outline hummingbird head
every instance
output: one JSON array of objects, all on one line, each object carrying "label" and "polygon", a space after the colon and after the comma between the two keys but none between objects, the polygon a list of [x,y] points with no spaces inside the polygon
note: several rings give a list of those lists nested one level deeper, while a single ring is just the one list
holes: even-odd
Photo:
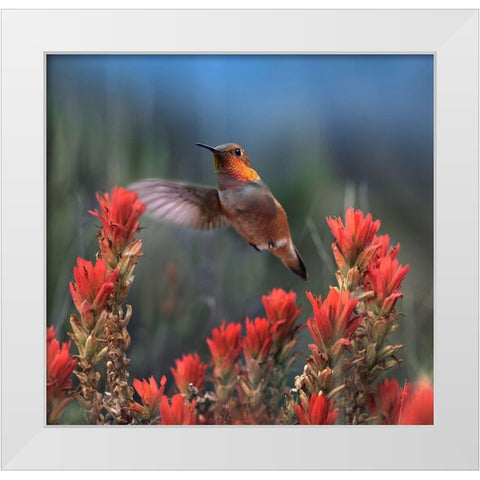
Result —
[{"label": "hummingbird head", "polygon": [[236,162],[240,161],[249,168],[250,166],[250,162],[248,156],[243,148],[239,144],[229,143],[225,144],[214,147],[199,143],[195,145],[205,148],[209,150],[213,153],[215,161],[217,168],[217,162],[220,167],[225,164],[232,162]]},{"label": "hummingbird head", "polygon": [[232,143],[224,144],[214,147],[199,143],[195,145],[208,149],[213,153],[216,172],[228,176],[235,178],[236,180],[247,181],[259,180],[260,178],[256,172],[250,166],[250,162],[247,153],[240,145]]}]

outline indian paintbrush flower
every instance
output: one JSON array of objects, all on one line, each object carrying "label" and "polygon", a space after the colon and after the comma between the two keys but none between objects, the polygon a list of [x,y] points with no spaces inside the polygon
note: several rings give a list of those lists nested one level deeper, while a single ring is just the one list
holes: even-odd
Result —
[{"label": "indian paintbrush flower", "polygon": [[103,399],[103,407],[108,413],[107,422],[123,424],[131,422],[128,407],[132,402],[133,390],[128,381],[129,377],[128,366],[130,362],[126,354],[130,344],[130,336],[127,329],[132,310],[130,306],[126,305],[126,314],[123,310],[123,304],[127,296],[133,277],[132,273],[138,260],[141,255],[142,239],[135,239],[135,234],[140,230],[139,217],[146,211],[146,206],[139,200],[136,192],[115,186],[110,193],[96,194],[100,207],[100,213],[97,209],[88,212],[101,220],[102,224],[98,233],[101,256],[110,269],[118,270],[118,279],[111,299],[103,333],[106,347],[106,394]]},{"label": "indian paintbrush flower", "polygon": [[413,388],[411,394],[399,419],[399,424],[408,425],[434,425],[434,402],[433,387],[430,381],[426,379],[421,379]]},{"label": "indian paintbrush flower", "polygon": [[398,299],[403,296],[399,289],[409,269],[409,264],[402,268],[397,259],[387,255],[376,262],[376,265],[369,265],[367,271],[364,283],[364,289],[374,291],[374,298],[369,300],[369,303],[376,303],[375,313],[384,316],[389,314],[393,309]]},{"label": "indian paintbrush flower", "polygon": [[140,230],[139,217],[146,211],[146,206],[139,200],[136,192],[128,190],[122,187],[114,187],[110,193],[101,194],[97,194],[97,199],[100,205],[101,213],[97,209],[88,212],[100,219],[103,227],[100,234],[100,246],[103,254],[106,254],[106,261],[111,265],[112,252],[116,254],[120,253],[133,241],[135,233]]},{"label": "indian paintbrush flower", "polygon": [[267,295],[263,295],[262,300],[267,318],[271,325],[274,342],[278,344],[293,338],[294,333],[296,328],[295,323],[301,311],[301,307],[296,304],[296,294],[293,292],[286,293],[283,289],[278,288],[273,290]]},{"label": "indian paintbrush flower", "polygon": [[77,364],[76,360],[72,358],[69,351],[72,342],[62,343],[61,347],[56,337],[56,333],[54,327],[52,326],[47,329],[47,420],[49,424],[53,424],[57,423],[71,399],[68,393],[72,386],[71,375]]},{"label": "indian paintbrush flower", "polygon": [[89,423],[96,423],[100,415],[101,394],[97,390],[98,382],[100,378],[97,365],[105,356],[107,351],[103,342],[104,336],[104,327],[110,307],[110,301],[115,291],[116,283],[118,279],[118,270],[109,268],[105,261],[101,258],[96,259],[96,264],[78,257],[77,265],[73,270],[75,282],[70,282],[70,291],[76,307],[80,314],[80,319],[73,315],[69,318],[72,330],[68,335],[75,341],[78,351],[79,371],[74,372],[79,381],[79,388],[75,395],[77,399],[85,409],[85,413]]},{"label": "indian paintbrush flower", "polygon": [[308,398],[302,391],[300,402],[295,405],[295,412],[301,425],[333,425],[336,421],[339,415],[338,410],[334,408],[334,404],[333,400],[328,401],[325,395],[321,393],[317,394],[313,391]]},{"label": "indian paintbrush flower", "polygon": [[133,380],[133,385],[137,393],[141,399],[141,403],[134,403],[128,408],[140,415],[143,421],[147,423],[156,423],[159,417],[160,411],[160,402],[164,394],[166,379],[165,375],[162,375],[159,386],[152,375],[148,381],[144,379],[140,380],[136,379]]},{"label": "indian paintbrush flower", "polygon": [[399,242],[395,247],[390,246],[390,238],[388,234],[384,234],[379,236],[375,235],[372,240],[372,245],[376,245],[377,247],[374,254],[369,263],[375,265],[378,260],[384,257],[388,256],[392,258],[396,258],[400,250],[400,246]]},{"label": "indian paintbrush flower", "polygon": [[307,326],[313,338],[318,349],[322,352],[332,357],[332,366],[336,363],[343,350],[349,348],[350,344],[349,340],[359,324],[361,319],[358,315],[354,315],[354,311],[358,301],[356,298],[351,298],[350,291],[339,292],[336,288],[331,288],[326,298],[323,302],[321,296],[315,298],[310,292],[306,292],[307,297],[311,303],[313,308],[313,318],[309,318],[307,322]]},{"label": "indian paintbrush flower", "polygon": [[[311,353],[306,362],[303,373],[295,377],[295,387],[287,397],[287,404],[285,412],[287,424],[294,420],[294,412],[303,412],[308,411],[307,407],[306,392],[311,394],[337,392],[339,387],[338,383],[343,370],[341,362],[345,350],[349,350],[351,346],[350,339],[359,325],[361,317],[354,312],[359,300],[351,297],[350,291],[346,290],[342,292],[335,288],[331,288],[326,298],[322,300],[321,296],[316,297],[310,292],[305,292],[313,308],[313,316],[307,320],[306,324],[315,343],[309,345]],[[294,399],[294,392],[298,396],[297,400]],[[318,400],[314,397],[314,401],[323,402],[323,400]],[[302,407],[297,403],[302,402]]]},{"label": "indian paintbrush flower", "polygon": [[241,340],[241,324],[237,323],[232,323],[226,324],[224,319],[219,328],[214,328],[212,332],[212,338],[207,338],[207,343],[211,353],[214,370],[214,376],[219,377],[230,376],[233,372],[235,364],[241,352],[242,347]]},{"label": "indian paintbrush flower", "polygon": [[272,344],[272,338],[269,321],[264,318],[257,317],[254,321],[252,321],[246,317],[246,335],[243,340],[243,349],[246,360],[253,359],[259,362],[264,362],[269,354]]},{"label": "indian paintbrush flower", "polygon": [[393,380],[385,379],[384,382],[377,383],[376,396],[372,395],[368,400],[368,406],[371,414],[377,417],[376,423],[386,425],[394,425],[398,424],[400,416],[408,401],[411,382],[407,383],[404,389],[400,388],[398,383],[394,378]]},{"label": "indian paintbrush flower", "polygon": [[82,318],[83,323],[87,326],[88,330],[92,330],[98,317],[102,311],[106,309],[109,299],[115,288],[115,283],[118,277],[118,270],[110,270],[103,259],[99,258],[94,265],[90,262],[79,257],[77,260],[77,265],[73,270],[75,282],[70,282],[70,290],[74,303]]},{"label": "indian paintbrush flower", "polygon": [[202,388],[207,367],[200,359],[199,355],[196,352],[195,354],[183,355],[181,359],[175,359],[175,368],[171,368],[171,371],[178,389],[183,395],[190,395],[189,385],[192,384],[199,392]]},{"label": "indian paintbrush flower", "polygon": [[163,396],[160,403],[161,419],[161,425],[195,425],[197,416],[195,412],[195,407],[196,403],[194,399],[192,402],[185,401],[184,397],[180,394],[175,394],[172,399],[170,404],[167,397]]},{"label": "indian paintbrush flower", "polygon": [[373,221],[371,214],[366,214],[365,218],[360,210],[355,211],[351,206],[347,211],[345,217],[345,226],[340,218],[327,217],[327,222],[336,240],[332,245],[333,252],[339,268],[345,276],[351,267],[357,266],[360,270],[366,266],[378,246],[372,245],[372,241],[380,226],[380,220]]},{"label": "indian paintbrush flower", "polygon": [[228,400],[237,383],[236,376],[238,372],[236,366],[242,349],[241,334],[241,324],[237,323],[229,323],[227,326],[224,319],[219,328],[214,328],[212,332],[212,338],[207,338],[207,342],[211,355],[211,360],[213,368],[215,390],[219,405],[225,404]]},{"label": "indian paintbrush flower", "polygon": [[259,407],[258,402],[263,396],[263,391],[266,387],[268,383],[269,375],[268,369],[272,367],[274,361],[271,357],[270,354],[273,341],[270,324],[267,319],[257,317],[253,322],[247,317],[245,321],[246,329],[246,334],[242,341],[245,365],[247,375],[242,377],[241,386],[246,396],[245,404],[248,404],[249,409],[254,410],[258,413]]}]

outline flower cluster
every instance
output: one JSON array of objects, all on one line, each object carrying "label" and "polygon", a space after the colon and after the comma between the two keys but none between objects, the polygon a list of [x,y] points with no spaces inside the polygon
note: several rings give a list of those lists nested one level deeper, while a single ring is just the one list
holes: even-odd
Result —
[{"label": "flower cluster", "polygon": [[[122,417],[125,407],[131,403],[132,389],[128,385],[127,359],[125,352],[129,345],[130,338],[126,329],[131,313],[131,308],[127,306],[127,313],[123,313],[122,307],[132,280],[132,273],[139,257],[142,244],[141,239],[135,240],[134,236],[139,230],[139,217],[145,210],[145,206],[139,201],[136,193],[122,188],[115,187],[110,194],[96,195],[100,204],[101,214],[97,210],[89,212],[101,220],[102,224],[98,234],[99,238],[100,255],[95,264],[82,258],[77,258],[77,265],[74,269],[74,281],[69,284],[72,298],[80,316],[72,315],[69,320],[73,331],[69,334],[78,348],[79,371],[74,372],[79,381],[78,400],[84,408],[88,423],[104,423],[105,415],[101,412],[105,409],[114,423],[129,423]],[[108,395],[104,396],[97,391],[101,375],[99,363],[106,361],[107,373],[106,380]]]},{"label": "flower cluster", "polygon": [[401,285],[410,267],[400,265],[397,257],[401,245],[391,246],[389,235],[376,236],[380,226],[380,220],[374,220],[370,214],[364,216],[360,210],[349,208],[346,213],[344,222],[337,218],[327,218],[327,222],[336,241],[331,245],[338,268],[336,275],[338,287],[331,288],[325,300],[306,292],[312,306],[313,315],[306,324],[315,343],[309,345],[312,353],[308,358],[302,375],[296,376],[295,385],[288,396],[286,418],[293,422],[300,403],[305,406],[305,393],[325,393],[328,399],[334,399],[348,424],[366,423],[370,421],[369,413],[384,423],[398,423],[400,403],[408,397],[408,389],[400,391],[396,383],[379,384],[376,398],[380,403],[376,405],[373,385],[378,376],[401,361],[395,355],[404,345],[391,345],[386,342],[386,337],[399,327],[398,321],[401,314],[395,310],[398,299],[402,298]]},{"label": "flower cluster", "polygon": [[257,317],[253,320],[245,318],[245,333],[242,337],[242,324],[223,321],[220,326],[213,329],[211,335],[206,341],[209,349],[212,374],[210,378],[215,393],[203,391],[203,384],[208,366],[200,360],[198,354],[183,355],[181,359],[175,360],[175,367],[171,369],[177,388],[184,399],[195,400],[199,424],[222,424],[239,423],[243,424],[268,423],[279,423],[281,416],[281,404],[289,372],[295,357],[293,349],[298,340],[297,335],[299,328],[294,325],[301,309],[296,303],[296,295],[292,292],[288,293],[281,289],[275,289],[261,298],[265,308],[266,317]]},{"label": "flower cluster", "polygon": [[73,398],[68,394],[72,387],[71,375],[78,362],[70,356],[70,350],[71,342],[59,344],[54,327],[52,326],[47,328],[47,422],[50,424],[57,424],[67,405]]},{"label": "flower cluster", "polygon": [[[52,326],[47,333],[47,396],[48,422],[57,423],[70,399],[71,373],[75,373],[79,383],[75,396],[83,408],[89,423],[185,425],[230,424],[272,424],[333,425],[342,420],[347,424],[433,424],[433,387],[429,381],[423,380],[412,386],[409,381],[402,389],[396,380],[378,381],[379,376],[402,361],[396,355],[403,345],[391,345],[386,338],[398,328],[401,314],[397,309],[403,294],[401,287],[410,267],[399,263],[400,244],[392,246],[388,235],[377,235],[381,222],[350,207],[343,219],[327,217],[327,222],[335,239],[332,249],[338,268],[336,275],[338,286],[330,288],[326,297],[305,292],[313,312],[303,324],[296,325],[301,310],[295,293],[278,288],[261,297],[265,315],[245,319],[245,324],[221,322],[206,340],[210,356],[203,362],[197,353],[182,355],[170,369],[177,391],[170,397],[165,393],[167,378],[162,374],[158,383],[154,376],[129,383],[127,350],[131,342],[127,329],[132,307],[123,305],[133,280],[133,271],[141,254],[142,241],[134,237],[140,231],[139,218],[146,209],[135,193],[115,186],[109,194],[96,195],[101,208],[89,212],[102,222],[98,234],[100,251],[95,263],[79,258],[73,270],[74,279],[70,284],[70,292],[79,316],[71,315],[71,336],[78,349],[77,361],[69,355],[70,342],[59,346]],[[295,377],[294,388],[286,389],[287,382],[298,353],[294,351],[300,330],[305,327],[312,339],[302,374]],[[105,369],[105,381],[99,381]],[[105,383],[105,392],[97,391]],[[140,400],[134,402],[135,391]]]},{"label": "flower cluster", "polygon": [[[312,393],[322,392],[326,394],[337,388],[344,372],[343,367],[344,352],[352,347],[350,341],[360,322],[360,318],[355,312],[358,300],[352,297],[348,290],[341,292],[332,287],[323,302],[321,296],[315,297],[309,292],[305,293],[313,308],[313,317],[309,318],[306,324],[315,343],[309,345],[311,353],[307,360],[303,374],[296,377],[294,391],[299,394],[305,391]],[[290,397],[287,411],[292,419],[293,416],[293,399]]]},{"label": "flower cluster", "polygon": [[395,311],[397,300],[403,296],[400,287],[408,272],[409,266],[402,267],[396,258],[400,250],[400,245],[390,246],[388,235],[376,236],[380,224],[379,220],[373,221],[370,214],[364,217],[362,212],[351,208],[346,211],[345,227],[341,220],[326,219],[337,241],[333,246],[334,251],[345,253],[347,261],[337,254],[335,256],[338,266],[337,279],[340,289],[345,290],[349,289],[358,300],[357,311],[360,321],[351,341],[353,349],[353,358],[346,365],[351,374],[345,379],[345,388],[346,396],[343,408],[347,423],[363,423],[368,420],[367,402],[372,393],[372,385],[377,377],[400,362],[396,357],[396,353],[404,346],[386,344],[386,337],[399,327],[398,321],[401,313]]},{"label": "flower cluster", "polygon": [[100,413],[101,407],[101,395],[97,390],[100,374],[97,366],[107,354],[107,350],[103,343],[105,325],[110,307],[109,306],[110,299],[115,289],[115,283],[118,278],[118,269],[110,270],[104,260],[99,258],[94,265],[89,261],[78,257],[77,266],[73,268],[74,282],[70,282],[70,290],[72,298],[80,316],[71,315],[70,322],[72,330],[69,334],[77,346],[80,371],[75,372],[80,384],[80,389],[77,398],[85,410],[88,421],[94,424]]},{"label": "flower cluster", "polygon": [[122,306],[126,298],[133,279],[133,271],[141,255],[142,239],[135,239],[135,234],[140,231],[139,218],[145,211],[146,207],[138,198],[137,193],[120,187],[114,187],[109,194],[97,194],[101,212],[95,210],[89,212],[101,220],[102,225],[98,233],[101,254],[110,269],[118,270],[118,279],[111,305],[111,309],[107,316],[104,331],[104,337],[107,351],[106,360],[106,393],[103,405],[108,414],[110,423],[127,424],[132,420],[127,413],[126,407],[131,404],[133,396],[133,388],[128,384],[129,376],[128,369],[129,361],[126,352],[130,345],[130,338],[127,327],[131,314],[131,307],[127,305],[125,314]]},{"label": "flower cluster", "polygon": [[[335,394],[343,377],[344,352],[351,349],[350,341],[361,320],[355,311],[359,299],[353,298],[348,290],[342,292],[335,288],[331,288],[326,298],[322,300],[321,296],[316,297],[309,292],[305,293],[312,306],[313,316],[308,319],[306,325],[314,341],[309,346],[311,353],[307,360],[303,373],[295,378],[295,386],[287,396],[287,403],[285,413],[287,423],[295,422],[300,419],[299,410],[305,412],[308,404],[306,394],[321,394],[326,395]],[[316,402],[324,402],[314,397]]]},{"label": "flower cluster", "polygon": [[253,321],[246,319],[246,334],[243,340],[243,349],[245,361],[245,368],[240,380],[240,390],[239,394],[243,409],[243,418],[245,423],[278,423],[281,416],[280,406],[283,400],[286,383],[291,368],[296,358],[293,350],[298,341],[298,333],[302,327],[296,327],[296,321],[301,311],[300,306],[296,304],[296,294],[278,288],[273,290],[268,294],[261,297],[267,318],[257,318]]}]

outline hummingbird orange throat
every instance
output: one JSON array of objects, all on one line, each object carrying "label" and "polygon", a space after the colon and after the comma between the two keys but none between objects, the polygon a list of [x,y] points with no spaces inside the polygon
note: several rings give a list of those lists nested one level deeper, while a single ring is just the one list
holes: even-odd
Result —
[{"label": "hummingbird orange throat", "polygon": [[267,250],[277,257],[291,270],[306,281],[307,272],[302,259],[292,240],[287,216],[283,208],[254,169],[250,167],[250,161],[245,151],[240,145],[229,143],[213,147],[197,142],[198,146],[208,149],[213,153],[218,189],[159,179],[151,179],[132,184],[129,188],[137,192],[141,201],[147,206],[147,211],[154,217],[193,228],[207,230],[219,228],[230,225],[256,250]]},{"label": "hummingbird orange throat", "polygon": [[[258,173],[250,167],[250,161],[245,151],[237,145],[233,144],[227,144],[216,147],[212,147],[199,143],[195,145],[208,149],[213,152],[215,169],[217,176],[219,175],[228,181],[229,178],[240,181],[248,182],[258,180],[260,180]],[[234,147],[233,150],[228,147]]]}]

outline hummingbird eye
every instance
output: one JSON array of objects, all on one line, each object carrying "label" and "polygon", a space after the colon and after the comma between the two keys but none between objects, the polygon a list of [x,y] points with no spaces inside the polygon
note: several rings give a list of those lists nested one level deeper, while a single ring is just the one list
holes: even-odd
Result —
[{"label": "hummingbird eye", "polygon": [[240,157],[242,154],[241,150],[239,148],[235,148],[234,153],[237,157]]}]

